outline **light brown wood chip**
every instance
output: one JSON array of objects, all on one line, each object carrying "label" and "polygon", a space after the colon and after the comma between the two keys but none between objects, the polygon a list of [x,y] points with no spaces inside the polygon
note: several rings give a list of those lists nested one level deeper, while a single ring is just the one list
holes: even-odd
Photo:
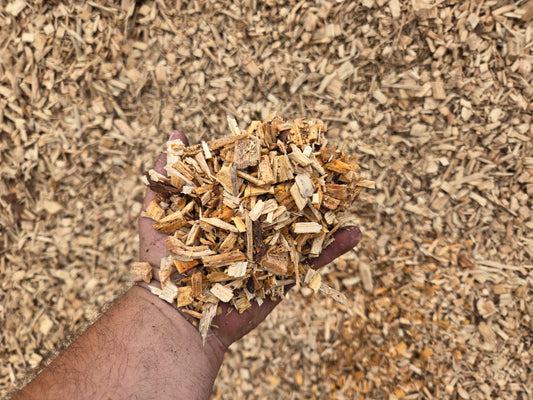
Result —
[{"label": "light brown wood chip", "polygon": [[152,268],[150,264],[146,262],[136,262],[132,264],[131,270],[133,275],[134,281],[138,282],[141,281],[148,283],[151,281],[152,277]]}]

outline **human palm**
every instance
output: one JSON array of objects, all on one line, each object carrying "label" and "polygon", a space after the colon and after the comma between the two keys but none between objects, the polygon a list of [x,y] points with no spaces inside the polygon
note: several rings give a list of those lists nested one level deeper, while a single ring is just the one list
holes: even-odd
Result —
[{"label": "human palm", "polygon": [[[222,312],[213,319],[212,332],[226,348],[259,325],[281,300],[266,299],[260,307],[256,302],[247,310],[242,313],[234,312],[228,312],[230,306],[225,303],[222,307]],[[160,281],[158,272],[161,259],[169,254],[165,247],[165,241],[168,235],[157,232],[153,227],[153,220],[149,218],[139,217],[140,260],[150,263],[153,269],[153,276],[155,281]],[[362,234],[358,227],[350,226],[338,230],[334,235],[335,239],[318,257],[310,261],[315,268],[321,268],[341,255],[349,251],[359,243]],[[154,167],[157,172],[165,174],[166,156],[163,152],[159,157]],[[147,188],[142,210],[146,210],[151,201],[155,198],[156,193]],[[178,131],[174,131],[168,140],[180,139],[188,146],[188,141],[184,134]]]}]

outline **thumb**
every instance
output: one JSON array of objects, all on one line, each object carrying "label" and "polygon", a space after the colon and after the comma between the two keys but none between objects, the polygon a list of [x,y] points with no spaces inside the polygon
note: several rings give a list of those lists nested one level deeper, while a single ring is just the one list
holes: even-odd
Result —
[{"label": "thumb", "polygon": [[[158,172],[166,176],[166,171],[164,168],[166,164],[166,153],[162,152],[159,156],[155,164],[153,169]],[[178,130],[174,130],[169,137],[167,141],[174,140],[181,140],[187,147],[189,144],[188,140],[184,133]],[[147,187],[145,196],[142,207],[142,210],[146,210],[146,209],[151,202],[156,196],[156,193],[148,188]],[[140,216],[140,224],[145,219]],[[149,221],[145,223],[150,223]]]},{"label": "thumb", "polygon": [[[164,167],[166,164],[166,153],[162,152],[159,156],[155,164],[153,169],[158,172],[166,176],[166,170],[165,172]],[[189,142],[184,133],[178,130],[174,130],[169,137],[168,141],[175,140],[180,140],[186,145],[184,146],[189,146]]]}]

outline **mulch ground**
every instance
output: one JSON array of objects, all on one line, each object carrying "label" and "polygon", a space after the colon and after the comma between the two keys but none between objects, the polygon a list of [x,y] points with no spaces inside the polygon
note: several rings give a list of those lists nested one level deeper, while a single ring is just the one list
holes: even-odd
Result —
[{"label": "mulch ground", "polygon": [[194,142],[228,134],[226,115],[234,116],[242,127],[275,111],[285,118],[316,117],[329,124],[328,138],[360,156],[363,177],[376,181],[376,190],[363,192],[353,213],[365,235],[359,247],[323,270],[323,281],[349,297],[348,307],[305,290],[294,292],[256,331],[231,347],[213,391],[214,399],[348,399],[359,398],[412,399],[533,399],[533,124],[533,1],[486,0],[232,1],[0,1],[0,398],[5,396],[46,363],[71,335],[80,331],[131,284],[127,268],[139,255],[136,221],[144,191],[140,177],[152,164],[172,129],[179,128]]}]

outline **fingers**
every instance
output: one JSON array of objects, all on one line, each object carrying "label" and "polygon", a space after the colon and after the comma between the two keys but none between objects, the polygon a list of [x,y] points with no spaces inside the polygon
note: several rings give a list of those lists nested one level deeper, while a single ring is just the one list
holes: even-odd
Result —
[{"label": "fingers", "polygon": [[[162,152],[164,153],[161,153],[156,162],[153,168],[156,171],[166,176],[166,172],[164,168],[166,164],[166,153]],[[186,137],[181,131],[175,130],[171,133],[171,134],[168,140],[181,140],[187,147],[189,144],[188,140]]]},{"label": "fingers", "polygon": [[316,268],[320,268],[326,265],[338,257],[351,250],[358,244],[362,237],[362,233],[358,227],[354,226],[350,226],[339,229],[334,235],[335,240],[326,248],[322,252],[318,257],[310,260],[310,263]]}]

